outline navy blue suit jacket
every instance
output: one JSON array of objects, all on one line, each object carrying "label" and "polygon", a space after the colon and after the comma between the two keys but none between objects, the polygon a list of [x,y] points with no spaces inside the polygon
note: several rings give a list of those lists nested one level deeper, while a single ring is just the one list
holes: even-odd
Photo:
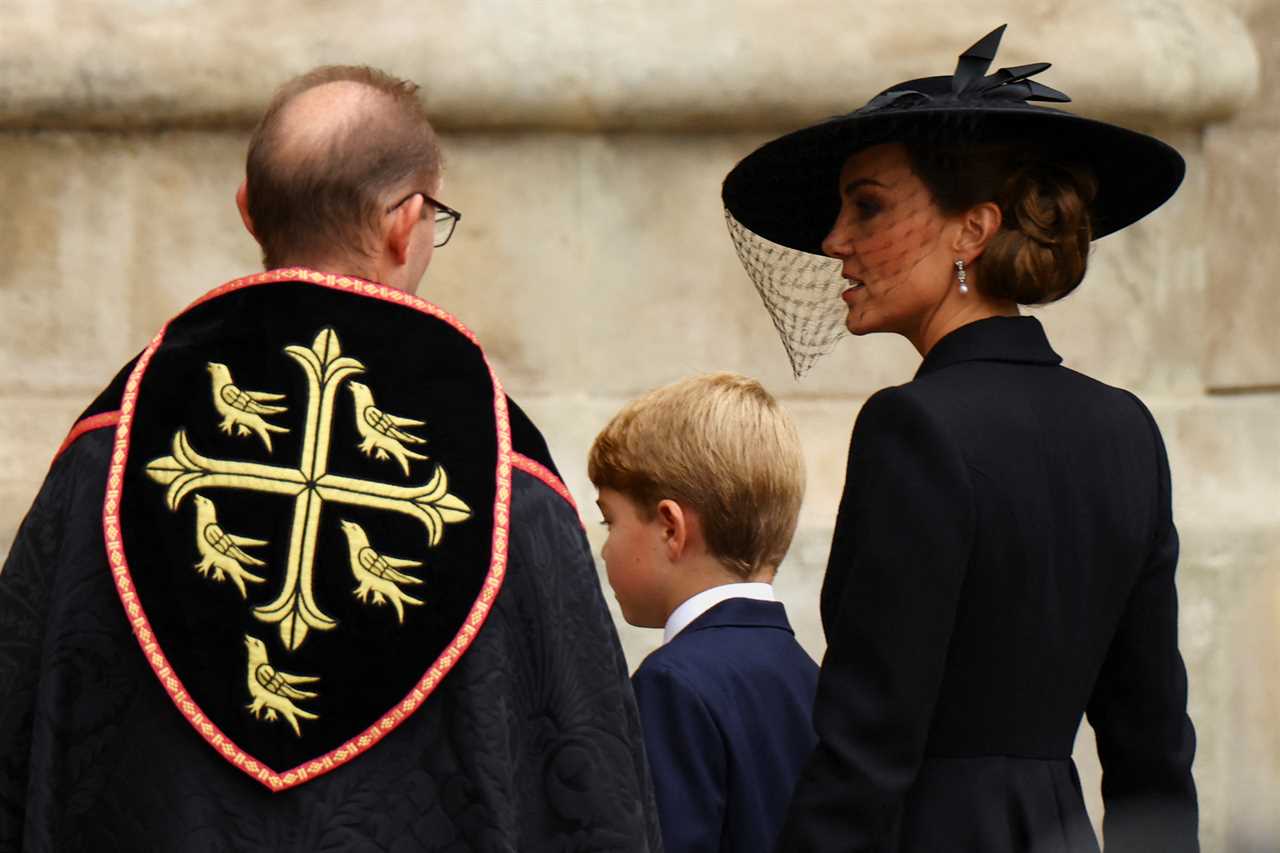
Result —
[{"label": "navy blue suit jacket", "polygon": [[697,851],[769,851],[773,849],[794,784],[816,741],[811,718],[819,668],[795,640],[782,604],[735,597],[712,607],[641,664],[633,678],[658,805],[666,853],[693,853]]}]

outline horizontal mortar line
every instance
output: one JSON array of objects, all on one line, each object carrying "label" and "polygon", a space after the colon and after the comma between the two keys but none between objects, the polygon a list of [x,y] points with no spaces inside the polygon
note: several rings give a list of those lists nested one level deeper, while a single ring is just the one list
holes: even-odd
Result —
[{"label": "horizontal mortar line", "polygon": [[[782,114],[766,105],[758,109],[717,112],[677,105],[618,116],[596,116],[592,119],[518,116],[497,120],[450,117],[448,109],[435,111],[431,124],[442,134],[486,134],[498,136],[538,133],[589,136],[611,135],[692,136],[720,136],[756,133],[771,136],[821,121],[831,116],[831,107],[819,107]],[[105,134],[164,133],[176,131],[249,133],[260,119],[263,105],[217,113],[150,116],[123,105],[116,113],[86,110],[46,113],[0,110],[0,132],[76,132]],[[1167,113],[1142,109],[1136,105],[1129,109],[1108,108],[1067,110],[1094,119],[1113,122],[1138,129],[1158,129],[1162,131],[1197,130],[1210,126],[1220,126],[1246,111],[1221,106],[1209,107],[1190,113]]]},{"label": "horizontal mortar line", "polygon": [[1210,396],[1222,396],[1273,395],[1280,394],[1280,383],[1269,383],[1265,384],[1254,384],[1233,386],[1229,385],[1219,386],[1207,386],[1206,393]]}]

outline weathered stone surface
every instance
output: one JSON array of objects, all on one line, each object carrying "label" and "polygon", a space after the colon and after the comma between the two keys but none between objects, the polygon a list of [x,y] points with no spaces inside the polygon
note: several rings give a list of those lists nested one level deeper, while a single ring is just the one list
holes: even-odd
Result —
[{"label": "weathered stone surface", "polygon": [[1247,107],[1236,114],[1231,124],[1238,126],[1280,128],[1280,3],[1275,0],[1251,0],[1242,12],[1260,58],[1260,79],[1257,97],[1250,100]]},{"label": "weathered stone surface", "polygon": [[[1280,148],[1277,144],[1280,122],[1273,128],[1232,125],[1208,130],[1206,141],[1209,203],[1205,215],[1216,237],[1207,247],[1206,385],[1216,389],[1276,388],[1280,383],[1280,301],[1276,297],[1276,278],[1280,265],[1280,241],[1275,240],[1275,225],[1280,216],[1280,195],[1273,189],[1280,184]],[[1272,187],[1272,191],[1258,191],[1263,187]]]},{"label": "weathered stone surface", "polygon": [[1175,519],[1200,529],[1226,531],[1256,527],[1280,528],[1280,394],[1258,394],[1206,399],[1200,401],[1146,400],[1161,428],[1168,451],[1173,478]]},{"label": "weathered stone surface", "polygon": [[1141,394],[1198,393],[1202,390],[1206,173],[1200,143],[1194,134],[1156,132],[1180,151],[1187,161],[1187,178],[1172,199],[1138,224],[1094,243],[1086,279],[1074,293],[1056,304],[1027,311],[1042,320],[1053,344],[1068,365],[1108,383],[1132,389]]},{"label": "weathered stone surface", "polygon": [[[1220,763],[1217,774],[1205,774],[1220,785],[1208,815],[1223,827],[1225,836],[1237,838],[1242,849],[1261,851],[1273,847],[1280,836],[1274,793],[1280,789],[1280,729],[1275,725],[1280,699],[1280,641],[1277,636],[1280,612],[1280,537],[1273,528],[1264,540],[1243,545],[1235,536],[1219,546],[1219,573],[1225,581],[1220,626],[1225,636],[1223,655],[1214,663],[1230,675],[1226,696],[1201,728],[1201,737],[1213,748]],[[1232,770],[1248,779],[1248,785],[1230,784]]]},{"label": "weathered stone surface", "polygon": [[13,536],[33,501],[57,449],[87,402],[73,397],[13,397],[0,395],[0,514],[0,564],[8,553]]},{"label": "weathered stone surface", "polygon": [[1271,285],[1280,256],[1272,225],[1280,213],[1280,203],[1274,190],[1280,175],[1280,151],[1275,143],[1280,129],[1280,3],[1264,0],[1243,8],[1261,58],[1261,83],[1258,96],[1229,123],[1210,128],[1206,134],[1205,155],[1208,184],[1206,220],[1215,237],[1207,246],[1207,321],[1205,325],[1205,379],[1210,388],[1233,391],[1280,388],[1280,340],[1274,331],[1280,327],[1280,313]]},{"label": "weathered stone surface", "polygon": [[11,133],[0,135],[0,193],[8,202],[0,212],[0,257],[7,259],[0,285],[0,394],[80,394],[87,403],[178,309],[217,283],[253,270],[258,264],[256,248],[244,233],[232,198],[243,172],[244,142],[240,137],[215,134],[159,134],[136,137],[97,135]]},{"label": "weathered stone surface", "polygon": [[[17,484],[29,486],[38,482],[48,468],[56,451],[88,401],[72,397],[28,397],[22,398],[0,397],[0,433],[4,438],[6,453],[0,457],[0,484]],[[34,497],[34,488],[29,494]]]},{"label": "weathered stone surface", "polygon": [[1063,14],[1027,3],[996,14],[979,2],[914,4],[909,15],[893,0],[846,4],[765,1],[653,5],[637,1],[508,3],[503,0],[434,4],[422,15],[387,0],[350,4],[305,2],[197,4],[187,0],[7,0],[0,38],[0,121],[9,126],[129,126],[253,121],[275,85],[291,75],[323,62],[369,62],[425,83],[430,104],[442,123],[454,128],[530,127],[571,129],[777,127],[847,111],[892,82],[952,71],[956,55],[994,25],[1007,21],[1011,31],[999,61],[1006,67],[1045,59],[1059,64],[1045,80],[1071,93],[1088,112],[1190,125],[1232,114],[1250,99],[1257,86],[1258,58],[1236,5],[1196,0],[1176,0],[1140,6],[1081,0]]}]

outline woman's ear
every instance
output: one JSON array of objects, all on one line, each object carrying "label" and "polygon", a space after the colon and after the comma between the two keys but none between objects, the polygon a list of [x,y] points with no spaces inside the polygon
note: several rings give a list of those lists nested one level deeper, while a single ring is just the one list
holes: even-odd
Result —
[{"label": "woman's ear", "polygon": [[656,518],[667,559],[672,562],[677,561],[684,553],[688,542],[690,518],[676,500],[664,499],[657,504]]},{"label": "woman's ear", "polygon": [[983,253],[989,243],[1001,228],[1003,217],[999,206],[994,202],[989,201],[977,205],[965,212],[961,217],[952,247],[955,255],[970,263]]}]

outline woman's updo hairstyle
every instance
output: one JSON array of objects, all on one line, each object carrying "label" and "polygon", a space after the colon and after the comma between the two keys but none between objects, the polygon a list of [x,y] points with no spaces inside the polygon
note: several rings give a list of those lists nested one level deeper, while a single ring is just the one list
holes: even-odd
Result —
[{"label": "woman's updo hairstyle", "polygon": [[1077,287],[1085,275],[1092,231],[1088,210],[1096,195],[1097,181],[1087,168],[1050,154],[1017,146],[943,146],[906,144],[908,158],[914,172],[928,188],[942,213],[954,216],[984,202],[995,201],[1002,213],[1002,227],[971,266],[977,287],[984,295],[1028,305],[1048,303],[1064,297]]}]

